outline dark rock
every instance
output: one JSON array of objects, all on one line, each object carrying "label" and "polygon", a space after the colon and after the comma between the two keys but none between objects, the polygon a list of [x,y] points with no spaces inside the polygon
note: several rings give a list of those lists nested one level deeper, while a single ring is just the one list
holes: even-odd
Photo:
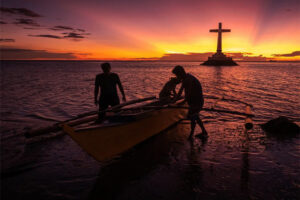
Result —
[{"label": "dark rock", "polygon": [[282,116],[279,117],[271,120],[266,123],[261,125],[262,129],[266,132],[271,134],[280,135],[292,135],[299,134],[300,132],[300,127],[296,124],[287,118]]}]

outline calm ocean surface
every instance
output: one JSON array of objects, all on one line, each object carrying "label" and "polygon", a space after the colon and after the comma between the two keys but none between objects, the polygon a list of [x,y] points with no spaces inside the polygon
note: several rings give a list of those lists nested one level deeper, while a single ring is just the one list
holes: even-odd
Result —
[{"label": "calm ocean surface", "polygon": [[[50,125],[57,120],[65,120],[82,113],[95,110],[93,94],[95,75],[101,72],[100,62],[79,62],[11,61],[1,63],[1,199],[166,199],[298,199],[300,194],[300,142],[299,137],[280,139],[267,136],[258,125],[279,116],[286,116],[300,125],[300,63],[239,63],[241,66],[229,67],[214,67],[200,66],[198,62],[112,62],[112,71],[119,74],[128,100],[157,95],[165,82],[172,76],[171,69],[179,64],[185,67],[186,71],[198,77],[202,85],[205,96],[240,100],[253,105],[254,121],[254,129],[246,133],[244,129],[244,118],[228,114],[201,112],[203,121],[210,136],[205,143],[200,140],[188,141],[189,124],[184,122],[152,138],[119,157],[105,163],[99,163],[84,152],[69,136],[61,134],[41,136],[27,140],[22,133],[29,130]],[[215,108],[227,109],[244,112],[245,106],[239,103],[218,101]],[[215,99],[205,98],[205,107],[210,107],[217,103]],[[197,126],[196,132],[201,132]]]}]

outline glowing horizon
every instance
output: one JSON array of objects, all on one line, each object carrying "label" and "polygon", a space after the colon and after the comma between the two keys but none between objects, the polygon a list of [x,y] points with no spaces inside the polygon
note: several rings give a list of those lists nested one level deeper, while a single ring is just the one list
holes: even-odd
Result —
[{"label": "glowing horizon", "polygon": [[8,58],[17,59],[33,59],[118,60],[161,59],[170,54],[199,54],[199,56],[216,51],[217,35],[209,32],[209,29],[216,29],[219,22],[223,22],[223,28],[231,29],[230,33],[223,34],[223,52],[230,54],[242,54],[241,60],[250,58],[254,59],[300,61],[300,30],[299,26],[300,12],[300,6],[297,0],[280,1],[276,0],[265,0],[243,1],[234,0],[225,2],[218,0],[196,2],[192,0],[184,1],[135,1],[125,2],[116,0],[111,2],[91,0],[87,1],[61,2],[57,0],[42,3],[37,0],[33,0],[29,3],[25,1],[4,0],[1,9],[1,47],[2,59]]}]

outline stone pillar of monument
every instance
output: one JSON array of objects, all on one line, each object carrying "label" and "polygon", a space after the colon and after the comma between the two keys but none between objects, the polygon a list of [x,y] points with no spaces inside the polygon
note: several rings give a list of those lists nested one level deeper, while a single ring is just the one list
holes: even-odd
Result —
[{"label": "stone pillar of monument", "polygon": [[219,23],[218,36],[217,49],[217,53],[220,54],[222,53],[222,23]]},{"label": "stone pillar of monument", "polygon": [[222,29],[222,24],[220,21],[218,29],[211,29],[210,32],[217,32],[218,34],[217,47],[217,51],[213,56],[208,58],[208,60],[201,64],[203,65],[220,66],[224,65],[225,66],[232,66],[237,65],[232,59],[231,57],[227,57],[226,55],[222,53],[222,33],[225,32],[229,32],[232,30],[228,29]]}]

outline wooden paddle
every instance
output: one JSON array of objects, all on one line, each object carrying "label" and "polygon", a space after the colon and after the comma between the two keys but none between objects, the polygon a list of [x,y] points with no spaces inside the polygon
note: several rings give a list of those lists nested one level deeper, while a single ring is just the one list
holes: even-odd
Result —
[{"label": "wooden paddle", "polygon": [[[50,126],[30,131],[24,133],[25,137],[29,138],[32,137],[48,133],[52,132],[56,132],[61,130],[61,126],[66,123],[71,126],[72,126],[87,122],[97,119],[98,115],[98,111],[92,111],[86,113],[80,114],[73,118],[65,121],[62,121]],[[134,104],[150,100],[156,99],[155,95],[150,97],[139,99],[133,100],[114,106],[100,112],[100,113],[109,112],[109,111],[112,112],[121,108],[125,106]],[[86,117],[88,118],[83,118]]]}]

